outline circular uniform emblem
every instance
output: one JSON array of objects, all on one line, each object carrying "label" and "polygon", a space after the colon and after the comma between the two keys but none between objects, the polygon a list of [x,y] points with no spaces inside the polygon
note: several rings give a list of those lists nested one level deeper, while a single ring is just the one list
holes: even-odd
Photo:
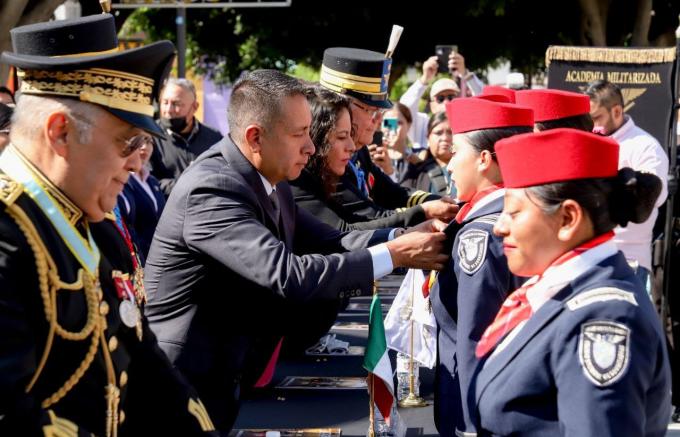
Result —
[{"label": "circular uniform emblem", "polygon": [[582,324],[579,340],[579,360],[587,378],[597,386],[603,387],[612,384],[621,378],[626,372],[629,361],[629,352],[630,329],[625,325],[609,321],[595,321]]},{"label": "circular uniform emblem", "polygon": [[138,307],[134,303],[129,300],[122,300],[119,307],[119,315],[121,320],[127,327],[132,328],[136,326],[141,319],[141,313]]},{"label": "circular uniform emblem", "polygon": [[464,232],[460,237],[457,252],[459,260],[459,265],[464,272],[471,275],[475,273],[482,265],[486,257],[489,233],[477,229]]}]

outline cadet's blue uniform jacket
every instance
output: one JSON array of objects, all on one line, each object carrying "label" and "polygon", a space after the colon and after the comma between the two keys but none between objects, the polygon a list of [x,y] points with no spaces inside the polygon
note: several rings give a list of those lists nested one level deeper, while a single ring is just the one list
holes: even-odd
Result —
[{"label": "cadet's blue uniform jacket", "polygon": [[480,430],[479,435],[548,436],[665,436],[670,415],[670,374],[664,338],[658,317],[642,285],[638,283],[620,251],[598,262],[564,286],[555,295],[539,308],[513,338],[485,362],[481,361],[470,391],[476,394],[476,421]]},{"label": "cadet's blue uniform jacket", "polygon": [[431,301],[438,328],[438,360],[436,371],[434,416],[437,429],[442,436],[453,436],[458,431],[474,433],[474,427],[469,415],[466,403],[461,401],[467,397],[468,387],[478,362],[474,352],[478,341],[486,328],[494,319],[506,297],[524,281],[509,273],[501,239],[493,235],[492,228],[503,207],[502,195],[477,210],[473,210],[461,225],[453,244],[451,259],[448,266],[440,273],[438,279],[439,287],[434,287],[431,293]]}]

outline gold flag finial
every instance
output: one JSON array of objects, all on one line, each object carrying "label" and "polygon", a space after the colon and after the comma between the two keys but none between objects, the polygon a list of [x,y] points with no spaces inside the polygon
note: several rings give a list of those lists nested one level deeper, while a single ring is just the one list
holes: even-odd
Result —
[{"label": "gold flag finial", "polygon": [[111,0],[99,0],[100,5],[102,9],[103,13],[110,13],[111,9]]}]

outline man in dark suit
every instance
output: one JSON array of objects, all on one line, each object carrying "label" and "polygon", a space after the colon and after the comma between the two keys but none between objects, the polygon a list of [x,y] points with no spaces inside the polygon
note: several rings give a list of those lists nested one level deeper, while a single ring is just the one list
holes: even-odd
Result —
[{"label": "man in dark suit", "polygon": [[445,234],[433,230],[432,222],[399,238],[390,239],[402,230],[359,231],[342,233],[326,225],[295,205],[287,180],[298,177],[314,149],[309,134],[311,112],[305,95],[306,87],[297,80],[277,71],[259,70],[247,74],[234,85],[229,108],[230,135],[201,156],[178,181],[169,199],[158,226],[146,264],[147,314],[161,346],[176,366],[195,384],[218,429],[224,433],[232,428],[238,409],[240,385],[266,384],[271,375],[268,371],[259,378],[267,362],[275,362],[281,338],[298,308],[312,299],[340,299],[354,295],[371,295],[373,281],[400,266],[439,269],[447,258],[440,253]]}]

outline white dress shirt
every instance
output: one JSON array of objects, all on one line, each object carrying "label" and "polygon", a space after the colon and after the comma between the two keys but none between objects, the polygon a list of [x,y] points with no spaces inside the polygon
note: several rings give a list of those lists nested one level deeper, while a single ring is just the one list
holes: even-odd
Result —
[{"label": "white dress shirt", "polygon": [[658,207],[664,203],[667,197],[667,180],[669,168],[669,161],[665,152],[657,140],[641,128],[637,127],[631,117],[626,115],[626,121],[621,127],[609,136],[620,144],[619,160],[619,168],[629,167],[634,170],[651,173],[659,177],[662,182],[662,190],[655,203],[656,207],[648,219],[640,224],[630,223],[624,228],[618,226],[615,230],[616,236],[614,240],[628,261],[637,261],[639,265],[651,271],[652,248],[651,248],[653,228],[658,214]]}]

